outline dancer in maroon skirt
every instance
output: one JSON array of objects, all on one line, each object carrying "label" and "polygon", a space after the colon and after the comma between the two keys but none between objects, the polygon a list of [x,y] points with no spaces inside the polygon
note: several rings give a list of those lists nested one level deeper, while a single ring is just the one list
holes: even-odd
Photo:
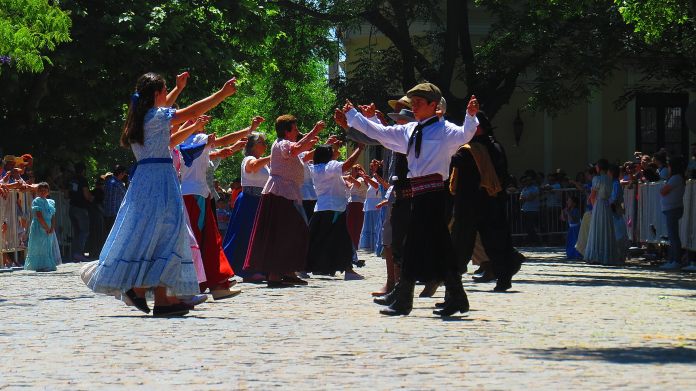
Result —
[{"label": "dancer in maroon skirt", "polygon": [[325,126],[323,122],[317,122],[313,130],[297,141],[299,133],[296,123],[296,118],[291,115],[281,115],[276,121],[277,140],[272,146],[270,163],[271,171],[270,176],[263,190],[259,207],[252,232],[244,268],[268,274],[268,287],[282,287],[295,284],[306,285],[305,281],[298,278],[294,272],[305,270],[309,236],[307,220],[302,205],[301,187],[304,180],[304,171],[303,164],[298,155],[311,149],[318,141],[317,136]]}]

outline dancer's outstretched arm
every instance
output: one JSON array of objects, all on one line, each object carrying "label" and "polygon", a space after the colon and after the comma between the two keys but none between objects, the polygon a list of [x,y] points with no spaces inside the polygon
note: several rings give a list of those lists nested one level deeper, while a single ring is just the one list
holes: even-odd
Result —
[{"label": "dancer's outstretched arm", "polygon": [[177,98],[186,86],[189,75],[188,71],[183,73],[176,76],[176,84],[175,88],[171,90],[167,96],[166,102],[166,106],[171,107],[175,103]]},{"label": "dancer's outstretched arm", "polygon": [[172,148],[181,143],[185,140],[192,134],[203,129],[205,125],[209,122],[210,118],[209,116],[201,116],[196,119],[196,121],[190,124],[185,124],[181,127],[175,132],[170,135],[170,140],[169,147]]},{"label": "dancer's outstretched arm", "polygon": [[261,123],[265,121],[264,117],[257,116],[252,119],[250,126],[242,130],[228,134],[217,139],[216,140],[214,147],[218,148],[224,146],[233,144],[241,140],[242,138],[247,137],[260,126]]},{"label": "dancer's outstretched arm", "polygon": [[319,121],[315,124],[314,128],[301,139],[293,144],[290,149],[290,153],[294,156],[296,156],[303,152],[307,151],[313,148],[314,146],[319,140],[317,136],[324,129],[325,125],[324,121]]},{"label": "dancer's outstretched arm", "polygon": [[245,172],[249,173],[253,173],[257,172],[261,169],[266,165],[270,163],[270,156],[266,156],[266,157],[251,159],[246,163],[245,168]]},{"label": "dancer's outstretched arm", "polygon": [[172,124],[177,125],[198,117],[204,114],[221,103],[225,99],[236,93],[236,78],[232,78],[224,84],[222,88],[208,97],[197,102],[183,109],[176,110],[176,115],[171,119]]},{"label": "dancer's outstretched arm", "polygon": [[357,144],[356,148],[351,155],[343,164],[342,168],[343,172],[350,170],[350,168],[354,165],[361,153],[365,145],[361,144]]}]

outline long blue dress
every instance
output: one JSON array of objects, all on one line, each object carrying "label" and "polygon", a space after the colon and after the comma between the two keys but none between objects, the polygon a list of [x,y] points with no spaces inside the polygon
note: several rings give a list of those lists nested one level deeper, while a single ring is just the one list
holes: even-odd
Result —
[{"label": "long blue dress", "polygon": [[593,178],[593,189],[596,190],[596,201],[593,208],[586,249],[584,255],[584,259],[591,263],[597,263],[605,265],[614,265],[623,263],[623,260],[617,258],[616,243],[613,214],[610,205],[610,198],[612,190],[612,181],[606,174],[602,174]]},{"label": "long blue dress", "polygon": [[54,250],[54,234],[49,235],[41,225],[37,217],[37,212],[41,212],[43,218],[47,225],[51,227],[53,217],[56,211],[54,200],[37,197],[32,202],[32,210],[33,218],[30,229],[27,253],[24,268],[25,270],[42,271],[56,271],[56,262]]},{"label": "long blue dress", "polygon": [[98,264],[87,284],[94,292],[108,294],[127,291],[132,288],[166,287],[169,295],[180,296],[199,294],[199,286],[192,258],[181,191],[169,151],[170,123],[176,110],[166,108],[152,108],[144,117],[144,144],[132,144],[132,149],[138,162],[137,168],[118,212],[113,226],[101,251]]},{"label": "long blue dress", "polygon": [[566,253],[567,259],[573,260],[576,259],[583,259],[582,255],[577,251],[576,246],[580,230],[580,213],[578,208],[575,208],[569,213],[568,226],[566,248]]},{"label": "long blue dress", "polygon": [[359,248],[368,250],[375,253],[375,255],[381,255],[383,249],[382,242],[382,227],[386,212],[383,208],[377,210],[376,205],[382,200],[383,194],[383,189],[380,185],[379,189],[368,188],[368,195],[365,200],[364,207],[364,218],[362,230],[360,235]]}]

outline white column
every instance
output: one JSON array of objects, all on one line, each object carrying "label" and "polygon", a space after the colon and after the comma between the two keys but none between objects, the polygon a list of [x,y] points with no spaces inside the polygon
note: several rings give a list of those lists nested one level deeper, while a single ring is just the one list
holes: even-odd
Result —
[{"label": "white column", "polygon": [[594,162],[602,157],[602,137],[603,133],[602,124],[602,90],[594,92],[588,105],[588,132],[587,130],[588,139],[587,154],[588,162]]},{"label": "white column", "polygon": [[[636,99],[634,98],[627,104],[626,108],[627,122],[626,136],[627,144],[626,142],[627,152],[626,156],[632,156],[636,149],[636,134],[637,130],[636,125]],[[626,87],[630,88],[634,86],[636,77],[635,72],[631,69],[626,69]]]},{"label": "white column", "polygon": [[553,138],[552,134],[553,130],[553,120],[551,116],[545,110],[544,115],[543,125],[544,133],[544,172],[547,176],[554,168],[553,165]]}]

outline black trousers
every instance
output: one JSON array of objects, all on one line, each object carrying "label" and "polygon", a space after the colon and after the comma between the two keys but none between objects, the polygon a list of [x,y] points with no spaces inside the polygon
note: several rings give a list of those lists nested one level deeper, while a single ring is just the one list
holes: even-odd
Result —
[{"label": "black trousers", "polygon": [[394,263],[402,267],[403,265],[404,242],[407,234],[408,226],[410,220],[411,208],[411,198],[403,198],[401,199],[397,199],[392,205],[390,221],[392,230],[392,252]]},{"label": "black trousers", "polygon": [[404,242],[402,257],[403,261],[402,272],[402,277],[408,280],[429,281],[437,280],[444,281],[458,273],[455,254],[448,226],[449,216],[447,205],[448,195],[444,189],[439,191],[423,194],[412,198],[406,235]]},{"label": "black trousers", "polygon": [[506,200],[506,194],[500,194],[495,197],[489,197],[484,190],[480,190],[473,198],[459,199],[455,202],[454,222],[452,234],[453,243],[456,254],[457,272],[462,273],[466,272],[467,266],[472,257],[477,231],[480,236],[482,244],[490,260],[497,277],[502,280],[511,279],[518,266],[516,252],[512,244],[511,234],[505,210]]}]

